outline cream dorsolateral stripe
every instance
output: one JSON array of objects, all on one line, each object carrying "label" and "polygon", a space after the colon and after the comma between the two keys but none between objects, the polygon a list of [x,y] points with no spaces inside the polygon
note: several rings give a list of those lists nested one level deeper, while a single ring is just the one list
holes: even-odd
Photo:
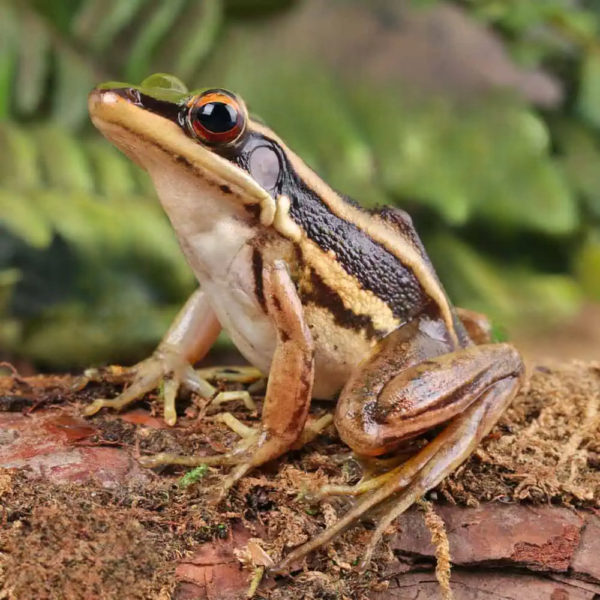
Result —
[{"label": "cream dorsolateral stripe", "polygon": [[440,283],[427,267],[422,257],[413,246],[402,238],[396,235],[383,224],[372,219],[365,219],[362,211],[345,201],[307,166],[302,159],[287,147],[283,141],[268,128],[252,120],[249,124],[249,128],[274,141],[281,146],[295,171],[310,189],[326,204],[333,214],[355,225],[411,269],[419,281],[426,293],[438,306],[448,330],[457,343],[457,338],[451,309],[445,293],[442,288]]},{"label": "cream dorsolateral stripe", "polygon": [[304,259],[308,264],[319,276],[327,287],[336,291],[344,306],[355,314],[370,317],[374,327],[381,331],[391,331],[400,325],[401,321],[395,318],[389,306],[375,294],[371,291],[363,289],[356,278],[346,272],[336,259],[335,255],[331,252],[325,252],[314,242],[306,237],[302,229],[289,215],[290,201],[287,196],[279,196],[277,204],[277,210],[274,222],[274,228],[282,235],[298,244]]}]

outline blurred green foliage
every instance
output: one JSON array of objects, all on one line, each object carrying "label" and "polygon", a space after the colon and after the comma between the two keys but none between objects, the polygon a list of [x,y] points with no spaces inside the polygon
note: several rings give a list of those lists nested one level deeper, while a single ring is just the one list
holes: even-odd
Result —
[{"label": "blurred green foliage", "polygon": [[[152,347],[195,284],[146,176],[98,135],[88,124],[86,95],[95,84],[107,80],[138,82],[153,72],[172,72],[194,88],[210,85],[232,88],[332,185],[368,206],[392,202],[410,211],[454,302],[488,312],[507,325],[538,319],[556,322],[575,311],[584,297],[600,298],[600,0],[458,0],[452,3],[500,34],[515,61],[527,67],[542,67],[562,84],[566,97],[560,105],[541,111],[506,90],[463,101],[437,94],[416,95],[398,84],[364,82],[340,76],[330,64],[298,51],[276,48],[274,15],[293,15],[303,0],[3,0],[0,4],[0,348],[46,366],[68,367],[135,359]],[[442,0],[412,0],[417,10],[429,10]],[[311,43],[309,30],[296,48]]]}]

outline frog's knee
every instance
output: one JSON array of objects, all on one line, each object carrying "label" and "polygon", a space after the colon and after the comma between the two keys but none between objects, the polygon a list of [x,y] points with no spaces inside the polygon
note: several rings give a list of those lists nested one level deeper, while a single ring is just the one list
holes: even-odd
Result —
[{"label": "frog's knee", "polygon": [[384,439],[384,435],[379,424],[368,419],[368,410],[365,412],[365,404],[350,398],[346,398],[342,395],[337,405],[334,421],[338,433],[345,444],[358,454],[366,456],[379,456],[393,449]]}]

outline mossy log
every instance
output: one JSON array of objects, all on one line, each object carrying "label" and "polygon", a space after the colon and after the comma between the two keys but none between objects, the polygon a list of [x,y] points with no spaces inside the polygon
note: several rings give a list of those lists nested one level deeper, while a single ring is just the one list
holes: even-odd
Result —
[{"label": "mossy log", "polygon": [[[182,453],[222,451],[235,441],[235,435],[202,413],[202,403],[194,396],[180,400],[181,419],[175,428],[166,428],[152,397],[118,416],[107,412],[90,419],[81,418],[81,407],[95,398],[113,395],[121,388],[108,377],[77,392],[72,389],[73,379],[68,376],[21,378],[16,375],[0,378],[0,598],[19,600],[27,598],[68,600],[100,598],[182,600],[244,598],[262,559],[276,558],[335,520],[347,507],[347,503],[330,501],[314,507],[298,498],[298,491],[332,482],[354,482],[361,472],[331,428],[312,445],[248,476],[217,508],[207,501],[211,486],[217,483],[221,472],[211,469],[193,483],[181,482],[182,470],[148,471],[137,465],[137,455],[166,450]],[[443,526],[441,536],[449,541],[451,567],[450,586],[454,599],[508,599],[597,600],[600,596],[600,367],[599,363],[574,363],[564,366],[534,368],[528,386],[472,458],[428,497]],[[417,506],[401,517],[383,542],[368,573],[358,574],[354,566],[369,535],[369,522],[356,526],[328,548],[318,551],[288,577],[264,577],[254,597],[267,599],[340,598],[383,600],[417,598],[421,600],[449,597],[436,578],[436,549],[422,509]],[[251,423],[260,417],[234,406],[236,415]]]}]

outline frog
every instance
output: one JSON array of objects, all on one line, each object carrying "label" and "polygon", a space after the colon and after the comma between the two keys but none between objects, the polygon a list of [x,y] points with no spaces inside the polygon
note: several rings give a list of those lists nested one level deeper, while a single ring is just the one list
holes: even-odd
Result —
[{"label": "frog", "polygon": [[[247,427],[226,411],[221,416],[240,436],[240,442],[225,453],[207,457],[161,454],[140,459],[147,468],[165,464],[223,466],[229,470],[218,485],[220,499],[247,473],[310,442],[333,422],[338,435],[356,456],[369,460],[392,456],[410,440],[427,439],[409,459],[389,463],[388,468],[353,485],[324,486],[318,497],[347,496],[357,499],[351,508],[335,523],[286,555],[272,571],[283,573],[314,550],[330,542],[364,516],[376,513],[376,524],[359,567],[366,568],[379,541],[392,522],[469,458],[522,388],[526,371],[521,353],[510,343],[492,341],[490,323],[483,315],[453,306],[407,213],[395,205],[369,209],[333,189],[262,121],[250,114],[242,98],[228,89],[212,88],[191,91],[175,76],[157,73],[137,85],[115,82],[98,85],[89,95],[89,111],[93,124],[108,140],[148,173],[198,285],[153,353],[129,371],[132,383],[118,398],[98,400],[87,409],[88,416],[108,406],[119,410],[162,385],[166,422],[175,423],[174,399],[182,386],[210,396],[215,389],[193,369],[224,329],[249,364],[268,377],[259,427]],[[308,418],[312,399],[333,400],[333,413],[313,422]]]}]

